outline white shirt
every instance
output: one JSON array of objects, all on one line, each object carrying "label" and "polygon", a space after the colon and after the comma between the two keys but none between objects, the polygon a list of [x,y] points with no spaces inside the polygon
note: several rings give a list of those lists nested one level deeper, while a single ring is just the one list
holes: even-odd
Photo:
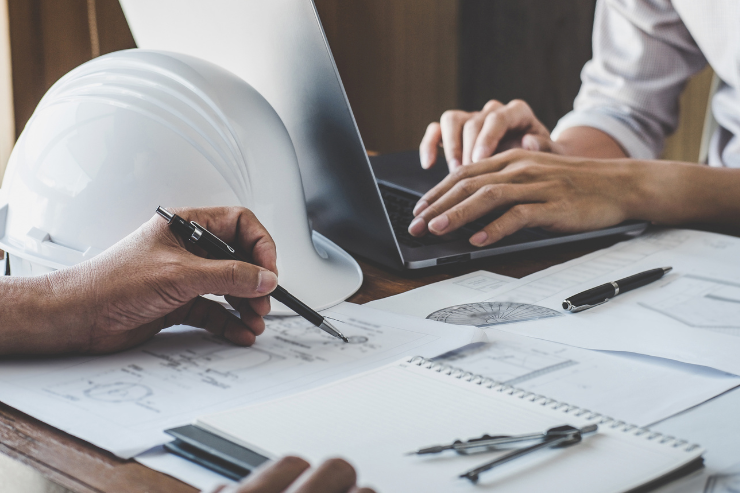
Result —
[{"label": "white shirt", "polygon": [[616,139],[631,157],[652,159],[660,156],[665,137],[676,129],[679,115],[678,99],[688,79],[709,63],[722,82],[712,101],[712,111],[721,128],[712,138],[708,164],[716,166],[740,167],[740,0],[598,0],[593,33],[593,58],[583,67],[582,86],[574,104],[574,110],[562,118],[553,132],[554,139],[567,127],[588,126],[602,130]]}]

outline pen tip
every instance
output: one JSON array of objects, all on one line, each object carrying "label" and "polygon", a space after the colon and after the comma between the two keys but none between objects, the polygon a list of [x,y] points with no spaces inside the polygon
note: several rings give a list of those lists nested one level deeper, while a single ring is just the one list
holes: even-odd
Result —
[{"label": "pen tip", "polygon": [[669,272],[674,268],[670,266],[668,267],[663,267],[664,274]]},{"label": "pen tip", "polygon": [[349,339],[347,337],[342,335],[341,337],[342,339],[345,343],[349,343]]}]

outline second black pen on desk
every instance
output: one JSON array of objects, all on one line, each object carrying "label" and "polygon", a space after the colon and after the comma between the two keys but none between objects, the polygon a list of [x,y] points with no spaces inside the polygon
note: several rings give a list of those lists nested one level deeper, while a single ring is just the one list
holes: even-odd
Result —
[{"label": "second black pen on desk", "polygon": [[570,297],[563,301],[562,305],[564,309],[573,312],[577,312],[585,310],[604,303],[610,299],[618,295],[646,285],[660,279],[667,273],[672,270],[672,267],[664,267],[650,270],[592,288]]},{"label": "second black pen on desk", "polygon": [[[156,212],[167,221],[173,231],[184,239],[204,249],[211,256],[219,259],[245,261],[237,255],[235,249],[224,242],[204,227],[193,221],[189,222],[161,207],[157,207]],[[296,298],[279,285],[270,295],[274,298],[323,331],[346,342],[350,342],[341,332],[330,324],[325,318]]]}]

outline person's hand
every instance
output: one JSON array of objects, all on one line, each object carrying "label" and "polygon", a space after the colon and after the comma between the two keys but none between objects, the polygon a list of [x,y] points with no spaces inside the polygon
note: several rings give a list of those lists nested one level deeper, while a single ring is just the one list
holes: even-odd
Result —
[{"label": "person's hand", "polygon": [[[162,218],[156,215],[137,230],[101,254],[87,262],[48,274],[44,280],[47,304],[42,313],[48,318],[44,334],[28,335],[28,352],[70,352],[101,353],[121,350],[141,343],[167,327],[180,324],[192,325],[223,337],[238,345],[250,346],[264,330],[263,316],[270,311],[269,294],[277,285],[276,248],[270,235],[249,210],[235,207],[172,210],[184,218],[196,221],[249,257],[254,264],[239,261],[206,259],[204,252],[174,234]],[[200,297],[206,294],[226,295],[226,300],[241,314],[241,320],[217,302]]]},{"label": "person's hand", "polygon": [[453,171],[459,167],[480,161],[497,153],[514,148],[523,148],[527,150],[562,154],[563,151],[558,143],[551,140],[549,131],[536,117],[530,107],[524,101],[514,100],[505,105],[492,99],[479,112],[467,112],[459,110],[448,110],[441,117],[439,122],[434,122],[429,125],[420,145],[420,159],[423,168],[428,169],[435,163],[439,147],[443,147],[449,170]]},{"label": "person's hand", "polygon": [[525,227],[539,227],[556,232],[573,232],[597,229],[617,224],[629,218],[642,219],[634,204],[646,205],[641,199],[641,188],[657,181],[648,179],[647,172],[653,178],[662,176],[665,181],[671,174],[670,165],[655,162],[641,162],[630,160],[598,160],[558,156],[547,153],[512,150],[471,165],[458,168],[420,199],[414,211],[415,217],[408,230],[415,237],[430,232],[436,235],[446,234],[497,209],[507,212],[470,237],[470,243],[476,246],[489,245]]},{"label": "person's hand", "polygon": [[[237,485],[218,487],[210,493],[284,493],[293,485],[292,493],[375,493],[370,488],[357,488],[356,483],[356,474],[354,468],[343,459],[331,459],[325,462],[321,466],[306,477],[302,477],[310,467],[309,463],[298,457],[285,457],[261,470],[256,472]],[[299,485],[295,484],[300,477]]]}]

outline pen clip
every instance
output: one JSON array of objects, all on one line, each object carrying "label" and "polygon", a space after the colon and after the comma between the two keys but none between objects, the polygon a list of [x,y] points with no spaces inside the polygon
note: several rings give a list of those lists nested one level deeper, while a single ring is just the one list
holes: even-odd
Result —
[{"label": "pen clip", "polygon": [[612,298],[607,298],[602,301],[598,303],[576,306],[572,305],[568,299],[563,302],[568,305],[567,310],[571,312],[571,313],[575,313],[583,311],[605,303]]},{"label": "pen clip", "polygon": [[235,255],[235,250],[229,245],[201,225],[194,221],[190,221],[191,225],[195,228],[191,237],[190,238],[191,242],[196,243],[200,238],[203,234],[207,234],[211,240],[219,244],[226,250]]}]

